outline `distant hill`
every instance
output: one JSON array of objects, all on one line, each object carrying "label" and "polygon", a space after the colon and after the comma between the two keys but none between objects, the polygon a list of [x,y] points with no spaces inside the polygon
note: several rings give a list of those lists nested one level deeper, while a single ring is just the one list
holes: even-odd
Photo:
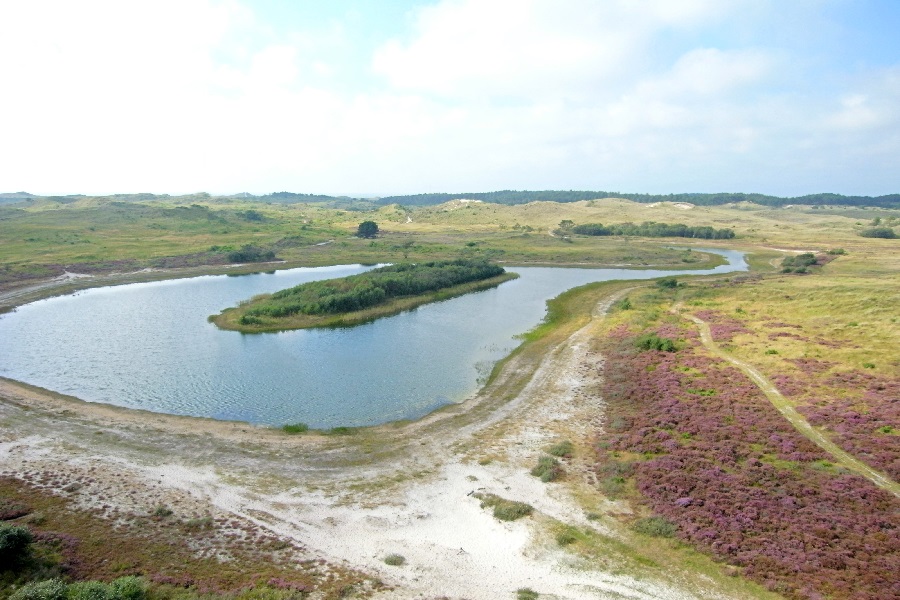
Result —
[{"label": "distant hill", "polygon": [[[760,205],[778,207],[795,204],[806,205],[827,205],[865,207],[900,208],[900,194],[877,196],[847,196],[838,194],[824,193],[793,197],[782,197],[753,193],[709,193],[641,194],[597,191],[555,190],[533,191],[502,190],[490,192],[454,193],[435,193],[368,198],[298,193],[283,191],[260,195],[256,195],[245,192],[231,195],[213,196],[205,192],[178,196],[151,193],[117,194],[95,197],[103,199],[122,202],[166,201],[185,202],[199,202],[213,200],[243,200],[282,204],[314,203],[347,210],[368,210],[376,206],[395,204],[410,206],[430,206],[458,199],[470,199],[499,204],[514,205],[538,201],[550,201],[562,203],[613,198],[625,199],[642,203],[665,202],[681,202],[704,206],[719,205],[731,203],[750,202]],[[0,193],[0,204],[12,203],[42,198],[62,203],[68,203],[87,196],[79,194],[60,196],[40,196],[24,192]]]},{"label": "distant hill", "polygon": [[685,202],[697,205],[719,205],[731,203],[748,202],[769,206],[782,206],[794,204],[813,205],[867,206],[871,207],[900,208],[900,193],[876,197],[866,196],[848,196],[827,193],[807,195],[798,197],[781,197],[750,193],[686,193],[661,195],[595,191],[526,191],[504,190],[495,192],[479,193],[438,193],[384,197],[377,200],[377,204],[387,204],[416,205],[422,206],[439,204],[456,199],[469,199],[502,204],[514,205],[537,201],[571,202],[612,198],[619,198],[643,203],[662,202]]},{"label": "distant hill", "polygon": [[0,204],[20,202],[21,201],[35,198],[38,197],[27,192],[21,191],[20,192],[6,193],[0,193]]}]

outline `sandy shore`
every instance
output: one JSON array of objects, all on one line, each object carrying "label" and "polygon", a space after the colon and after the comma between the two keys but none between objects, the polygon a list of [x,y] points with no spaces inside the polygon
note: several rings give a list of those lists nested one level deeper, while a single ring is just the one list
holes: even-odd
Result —
[{"label": "sandy shore", "polygon": [[[48,469],[74,479],[87,473],[104,484],[104,504],[134,508],[136,488],[144,505],[170,505],[185,513],[228,515],[294,541],[299,554],[315,556],[371,574],[393,587],[375,598],[514,598],[517,588],[532,588],[544,598],[573,599],[589,598],[676,599],[724,597],[715,585],[700,586],[664,569],[635,570],[613,552],[602,562],[589,562],[556,543],[553,531],[563,523],[616,539],[626,531],[614,515],[629,511],[626,506],[606,500],[597,490],[590,464],[590,438],[603,424],[603,399],[597,394],[604,364],[593,348],[593,331],[614,297],[599,303],[592,321],[534,363],[519,355],[511,357],[498,377],[475,397],[414,423],[370,428],[355,436],[289,435],[244,424],[164,415],[89,403],[8,380],[0,380],[0,470],[13,476]],[[565,482],[545,484],[528,473],[547,446],[565,438],[576,443],[576,457],[567,461]],[[533,505],[535,515],[513,522],[498,522],[473,494],[486,492]],[[407,559],[404,566],[388,566],[383,558],[396,553]],[[85,507],[100,502],[92,495],[75,496]]]}]

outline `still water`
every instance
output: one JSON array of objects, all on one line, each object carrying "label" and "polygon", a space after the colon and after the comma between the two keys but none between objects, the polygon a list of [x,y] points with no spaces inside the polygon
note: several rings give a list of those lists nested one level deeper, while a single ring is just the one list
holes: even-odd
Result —
[{"label": "still water", "polygon": [[[568,289],[590,282],[618,279],[642,279],[679,274],[675,271],[521,267],[508,267],[521,277],[491,289],[420,307],[412,311],[351,328],[295,331],[252,335],[218,330],[206,317],[256,294],[271,292],[311,280],[341,277],[368,270],[360,264],[319,268],[304,268],[244,276],[211,276],[92,289],[28,304],[0,317],[0,375],[87,400],[166,413],[238,420],[265,425],[304,422],[315,428],[368,425],[420,417],[445,404],[460,401],[472,394],[495,363],[519,344],[516,336],[538,325],[545,313],[545,302]],[[742,254],[720,250],[730,264],[694,274],[747,270]]]}]

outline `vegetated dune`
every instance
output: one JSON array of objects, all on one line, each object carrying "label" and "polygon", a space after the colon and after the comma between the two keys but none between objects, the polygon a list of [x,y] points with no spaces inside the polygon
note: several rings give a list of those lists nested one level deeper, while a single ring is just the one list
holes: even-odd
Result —
[{"label": "vegetated dune", "polygon": [[[6,516],[35,530],[45,573],[60,573],[64,563],[74,577],[109,579],[125,574],[143,574],[161,594],[234,593],[249,586],[275,600],[309,592],[313,597],[474,598],[514,597],[519,589],[559,598],[881,598],[896,595],[898,500],[848,472],[794,429],[743,375],[699,346],[695,325],[667,311],[676,303],[710,323],[719,347],[765,373],[795,407],[842,449],[890,476],[896,476],[898,416],[891,401],[898,382],[897,241],[857,236],[859,213],[846,217],[845,209],[676,207],[581,202],[570,205],[539,203],[510,207],[471,202],[454,210],[393,208],[398,219],[378,241],[317,246],[311,233],[283,246],[288,258],[327,262],[351,256],[427,256],[452,249],[532,259],[584,256],[595,262],[677,257],[637,240],[606,245],[545,235],[565,218],[577,223],[651,220],[736,228],[731,246],[754,247],[754,275],[705,278],[662,289],[633,283],[577,290],[557,302],[553,321],[510,358],[478,397],[415,422],[354,431],[348,435],[290,434],[238,424],[151,414],[86,403],[10,382],[0,384],[0,487]],[[266,208],[271,233],[287,239],[286,224],[320,219],[315,235],[351,227],[361,216],[325,208]],[[802,272],[780,274],[782,250],[844,250]],[[676,352],[640,351],[633,340],[646,332],[671,341]]]}]

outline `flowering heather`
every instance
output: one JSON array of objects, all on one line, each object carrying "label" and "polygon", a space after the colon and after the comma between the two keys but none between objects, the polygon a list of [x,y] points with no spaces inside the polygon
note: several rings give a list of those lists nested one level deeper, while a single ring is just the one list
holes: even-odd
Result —
[{"label": "flowering heather", "polygon": [[636,486],[653,512],[677,525],[679,537],[720,560],[742,567],[746,575],[790,598],[849,598],[869,600],[900,596],[900,513],[897,499],[863,479],[830,467],[827,455],[795,430],[752,383],[737,370],[694,351],[698,347],[691,341],[678,353],[635,352],[621,332],[606,347],[605,394],[608,401],[608,430],[599,436],[598,473],[604,475],[618,456],[638,456],[632,470]]},{"label": "flowering heather", "polygon": [[721,343],[730,343],[736,335],[743,334],[752,333],[742,322],[726,315],[718,311],[708,310],[700,310],[694,312],[695,315],[709,324],[712,336],[715,341]]},{"label": "flowering heather", "polygon": [[[844,449],[868,464],[885,472],[895,480],[900,480],[900,400],[900,377],[877,376],[860,372],[835,373],[825,381],[818,391],[829,389],[832,393],[825,397],[799,409],[812,424],[828,429],[832,440]],[[862,393],[847,393],[848,388]]]}]

